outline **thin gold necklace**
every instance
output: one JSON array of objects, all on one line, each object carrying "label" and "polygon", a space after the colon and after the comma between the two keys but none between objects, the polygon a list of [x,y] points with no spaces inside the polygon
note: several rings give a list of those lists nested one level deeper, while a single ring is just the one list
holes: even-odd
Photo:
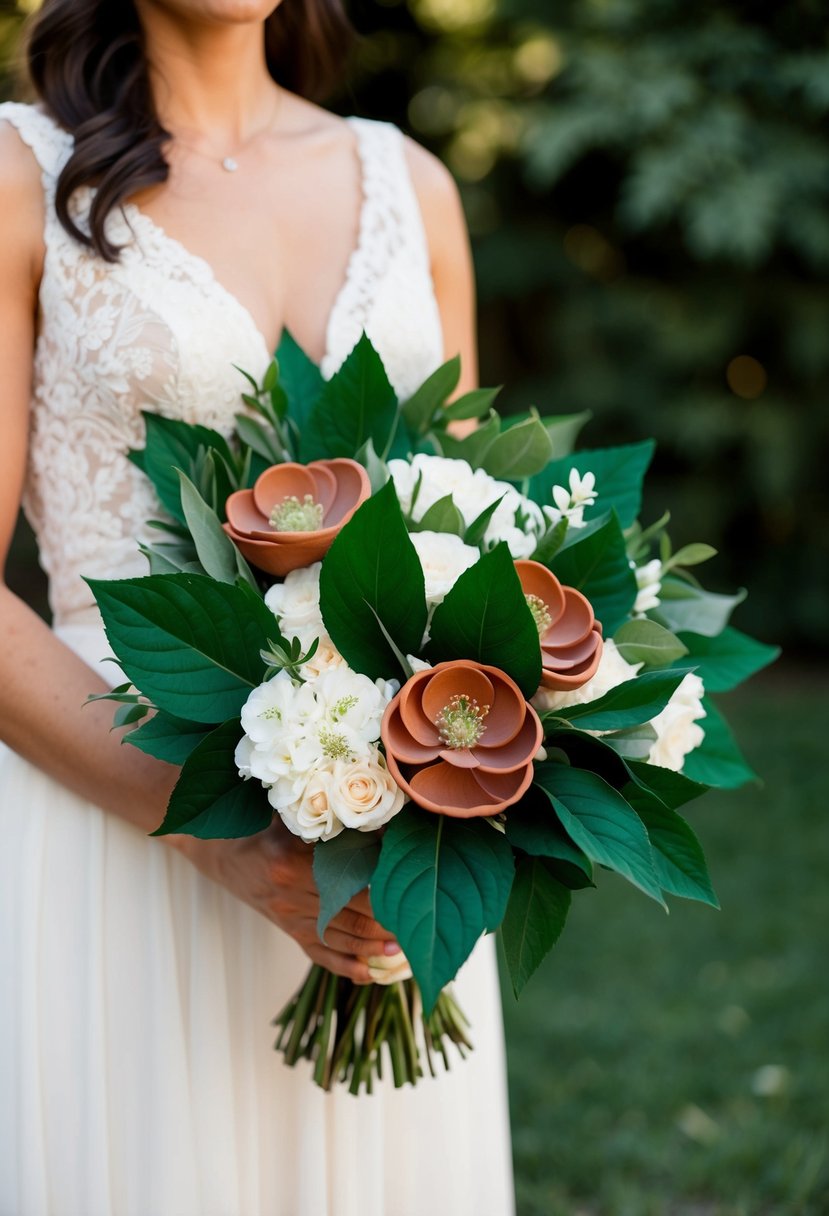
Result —
[{"label": "thin gold necklace", "polygon": [[280,108],[282,89],[277,89],[275,104],[267,122],[257,131],[236,149],[234,153],[221,156],[215,152],[207,152],[182,140],[178,136],[174,136],[174,141],[181,146],[194,153],[218,163],[223,170],[230,173],[236,172],[240,167],[238,157],[263,135],[272,128]]}]

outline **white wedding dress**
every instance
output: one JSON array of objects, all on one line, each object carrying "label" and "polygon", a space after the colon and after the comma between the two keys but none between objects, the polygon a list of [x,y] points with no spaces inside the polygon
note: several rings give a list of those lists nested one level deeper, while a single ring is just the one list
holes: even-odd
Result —
[{"label": "white wedding dress", "polygon": [[[305,973],[307,959],[286,935],[201,875],[170,848],[72,794],[4,747],[0,756],[0,1216],[511,1216],[513,1201],[501,1014],[492,939],[481,942],[458,979],[457,994],[471,1018],[476,1051],[448,1075],[399,1092],[386,1085],[372,1096],[326,1095],[312,1085],[307,1064],[290,1070],[273,1050],[271,1020]],[[243,384],[234,363],[260,376],[270,359],[265,341],[245,307],[217,282],[210,268],[133,206],[110,218],[114,238],[129,245],[111,266],[69,237],[53,215],[55,179],[71,148],[71,138],[37,108],[9,102],[0,109],[41,164],[47,215],[25,504],[49,578],[55,633],[98,670],[119,677],[113,666],[97,667],[107,645],[83,575],[115,579],[147,573],[136,545],[155,509],[152,489],[124,455],[142,442],[142,409],[230,430]],[[352,119],[364,180],[359,241],[328,325],[324,375],[338,367],[364,328],[379,350],[398,392],[405,395],[442,360],[441,334],[421,220],[397,129],[384,124]],[[75,200],[81,217],[91,198],[87,190]]]}]

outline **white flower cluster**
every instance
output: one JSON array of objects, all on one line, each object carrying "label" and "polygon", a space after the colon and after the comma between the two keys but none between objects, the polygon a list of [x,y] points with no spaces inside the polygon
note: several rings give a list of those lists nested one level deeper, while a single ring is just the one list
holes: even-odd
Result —
[{"label": "white flower cluster", "polygon": [[633,615],[641,616],[651,609],[657,608],[660,602],[662,567],[661,561],[657,558],[651,560],[639,567],[631,560],[630,565],[634,571],[637,584],[637,595],[633,609]]},{"label": "white flower cluster", "polygon": [[399,687],[394,682],[379,680],[375,682],[349,668],[324,629],[319,606],[319,577],[320,564],[289,573],[283,583],[272,587],[265,596],[268,605],[278,618],[284,637],[299,637],[305,651],[319,638],[318,650],[300,671],[305,682],[297,683],[284,670],[252,691],[242,709],[241,720],[244,735],[236,750],[236,762],[242,777],[258,779],[267,788],[269,801],[292,832],[307,841],[331,839],[346,827],[369,832],[390,820],[403,806],[405,797],[390,775],[378,744],[383,713]]},{"label": "white flower cluster", "polygon": [[597,496],[595,488],[595,475],[590,471],[581,476],[576,468],[571,468],[569,475],[569,489],[559,485],[554,485],[551,491],[555,507],[544,507],[544,513],[552,524],[558,523],[562,518],[566,518],[570,527],[579,528],[584,526],[584,510],[595,503]]},{"label": "white flower cluster", "polygon": [[396,459],[389,461],[389,469],[403,512],[419,522],[430,507],[450,493],[467,527],[488,507],[498,501],[483,538],[484,547],[490,547],[505,540],[514,559],[527,558],[534,552],[539,538],[546,530],[548,522],[540,507],[522,495],[506,482],[498,481],[481,469],[473,470],[466,461],[419,454],[411,461]]},{"label": "white flower cluster", "polygon": [[[647,758],[649,763],[677,771],[682,769],[686,756],[703,742],[704,732],[697,722],[705,716],[702,700],[704,689],[702,680],[693,672],[684,677],[665,708],[650,723],[657,735]],[[613,688],[635,677],[643,665],[627,663],[611,638],[604,642],[602,657],[594,677],[580,688],[570,692],[559,692],[541,688],[531,702],[541,712],[579,704],[586,704],[603,696]],[[605,732],[588,732],[598,734]]]}]

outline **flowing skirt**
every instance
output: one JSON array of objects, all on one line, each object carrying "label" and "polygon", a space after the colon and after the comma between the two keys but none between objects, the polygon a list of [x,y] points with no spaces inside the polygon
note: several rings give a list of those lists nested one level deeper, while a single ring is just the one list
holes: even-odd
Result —
[{"label": "flowing skirt", "polygon": [[[0,753],[0,1216],[444,1216],[509,1216],[514,1211],[501,1011],[492,938],[481,942],[457,979],[456,992],[471,1021],[476,1051],[449,1073],[397,1092],[384,1082],[373,1095],[325,1094],[312,1084],[307,1062],[290,1070],[273,1050],[272,1018],[302,979],[309,961],[289,937],[200,874],[174,850],[82,800],[6,749]],[[74,625],[57,632],[92,664],[106,652],[100,628]]]}]

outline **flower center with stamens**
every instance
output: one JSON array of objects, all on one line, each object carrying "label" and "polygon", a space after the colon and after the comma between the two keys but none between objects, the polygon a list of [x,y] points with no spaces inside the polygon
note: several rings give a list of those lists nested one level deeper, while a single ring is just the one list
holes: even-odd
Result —
[{"label": "flower center with stamens", "polygon": [[351,759],[351,752],[346,737],[341,733],[324,726],[319,729],[319,737],[323,752],[328,759]]},{"label": "flower center with stamens", "polygon": [[539,636],[543,636],[552,623],[552,618],[548,606],[542,598],[533,594],[527,594],[525,598],[536,626]]},{"label": "flower center with stamens", "polygon": [[311,532],[321,530],[325,510],[321,504],[316,502],[310,494],[306,494],[301,502],[296,495],[286,497],[282,502],[274,506],[269,517],[270,526],[276,531],[285,532]]},{"label": "flower center with stamens", "polygon": [[331,711],[331,715],[334,721],[338,721],[348,713],[348,711],[359,703],[359,697],[352,695],[346,695],[333,705]]},{"label": "flower center with stamens", "polygon": [[480,706],[475,699],[462,694],[453,696],[437,717],[435,722],[442,740],[447,747],[460,750],[474,747],[479,741],[485,729],[484,721],[490,709],[489,705]]}]

